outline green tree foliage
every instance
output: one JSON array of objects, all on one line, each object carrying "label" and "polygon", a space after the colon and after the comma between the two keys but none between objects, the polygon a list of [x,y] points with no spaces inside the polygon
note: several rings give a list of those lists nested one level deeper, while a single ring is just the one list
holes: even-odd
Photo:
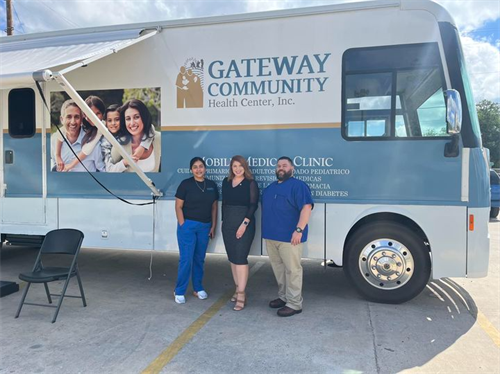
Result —
[{"label": "green tree foliage", "polygon": [[66,95],[61,92],[53,92],[51,95],[51,127],[52,131],[56,131],[56,130],[55,126],[59,126],[61,124],[60,121],[60,110],[63,103],[67,98],[67,95]]},{"label": "green tree foliage", "polygon": [[490,152],[490,159],[496,168],[500,167],[500,104],[492,102],[488,100],[483,100],[476,105],[482,135],[483,147],[489,148]]},{"label": "green tree foliage", "polygon": [[442,127],[444,128],[434,129],[429,129],[425,131],[424,131],[422,135],[425,137],[434,137],[445,136],[447,135],[446,128]]},{"label": "green tree foliage", "polygon": [[161,127],[161,101],[160,88],[143,88],[141,89],[125,89],[123,95],[123,103],[131,99],[136,99],[140,100],[145,103],[151,114],[152,118],[153,124],[157,129]]}]

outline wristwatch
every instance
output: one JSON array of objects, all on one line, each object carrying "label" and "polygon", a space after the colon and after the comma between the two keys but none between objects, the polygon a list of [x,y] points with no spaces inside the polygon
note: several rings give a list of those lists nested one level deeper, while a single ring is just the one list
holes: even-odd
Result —
[{"label": "wristwatch", "polygon": [[299,227],[296,227],[295,231],[299,233],[302,233],[303,231],[303,229]]}]

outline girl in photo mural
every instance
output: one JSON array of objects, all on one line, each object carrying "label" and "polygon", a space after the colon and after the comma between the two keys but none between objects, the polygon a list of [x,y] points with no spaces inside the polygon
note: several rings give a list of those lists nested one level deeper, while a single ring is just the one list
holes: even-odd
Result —
[{"label": "girl in photo mural", "polygon": [[[120,106],[117,104],[111,104],[106,110],[104,115],[104,119],[106,126],[108,130],[119,142],[125,140],[124,136],[123,131],[120,125]],[[104,137],[103,137],[101,141],[101,147],[103,158],[105,164],[106,172],[121,172],[125,171],[126,167],[123,162],[115,164],[112,162],[112,158],[111,154],[112,146],[110,142]],[[146,147],[149,147],[152,140],[148,138],[147,144],[143,145]]]},{"label": "girl in photo mural", "polygon": [[109,106],[108,107],[105,112],[104,118],[106,126],[110,133],[114,135],[117,138],[119,134],[121,129],[120,126],[120,111],[119,113],[120,106],[117,104],[113,104]]},{"label": "girl in photo mural", "polygon": [[[97,143],[101,140],[102,134],[82,111],[83,119],[83,127],[85,134],[82,140],[82,146],[81,151],[78,155],[79,160],[84,160],[88,155],[92,153]],[[80,162],[76,158],[71,162],[69,164],[65,165],[62,159],[61,154],[62,144],[64,140],[59,132],[55,132],[56,140],[56,149],[55,153],[56,157],[56,163],[57,171],[62,172],[70,171]],[[85,102],[102,122],[103,115],[105,111],[105,106],[102,100],[96,96],[90,96],[86,98]],[[61,127],[61,131],[66,137],[65,129]]]},{"label": "girl in photo mural", "polygon": [[[131,99],[124,104],[119,110],[120,116],[120,130],[123,135],[117,139],[125,150],[133,159],[144,172],[158,172],[160,168],[161,150],[161,134],[154,129],[150,112],[144,103],[137,99]],[[113,147],[111,150],[111,164],[119,166],[120,171],[129,172],[133,172],[126,160],[122,158],[117,149]]]}]

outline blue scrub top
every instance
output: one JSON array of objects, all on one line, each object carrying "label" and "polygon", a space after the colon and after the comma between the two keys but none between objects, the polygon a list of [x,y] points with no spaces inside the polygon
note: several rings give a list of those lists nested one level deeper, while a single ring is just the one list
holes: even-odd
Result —
[{"label": "blue scrub top", "polygon": [[[299,221],[301,209],[307,204],[314,204],[309,186],[303,182],[292,177],[282,183],[274,182],[267,187],[263,192],[262,199],[262,238],[284,242],[291,242],[292,235],[296,228]],[[302,235],[301,242],[307,241],[308,231],[307,224]]]}]

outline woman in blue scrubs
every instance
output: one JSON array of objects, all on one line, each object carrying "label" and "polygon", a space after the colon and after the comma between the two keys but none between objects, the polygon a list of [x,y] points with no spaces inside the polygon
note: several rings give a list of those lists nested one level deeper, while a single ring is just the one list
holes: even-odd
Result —
[{"label": "woman in blue scrubs", "polygon": [[217,203],[219,196],[216,184],[205,177],[206,171],[205,161],[199,157],[194,157],[190,162],[190,167],[193,177],[183,180],[179,186],[176,193],[175,209],[178,222],[177,236],[180,253],[177,282],[174,294],[176,303],[181,304],[185,303],[185,294],[191,277],[194,295],[200,299],[206,299],[208,295],[202,284],[206,251],[209,243],[209,239],[214,237],[217,220]]}]

